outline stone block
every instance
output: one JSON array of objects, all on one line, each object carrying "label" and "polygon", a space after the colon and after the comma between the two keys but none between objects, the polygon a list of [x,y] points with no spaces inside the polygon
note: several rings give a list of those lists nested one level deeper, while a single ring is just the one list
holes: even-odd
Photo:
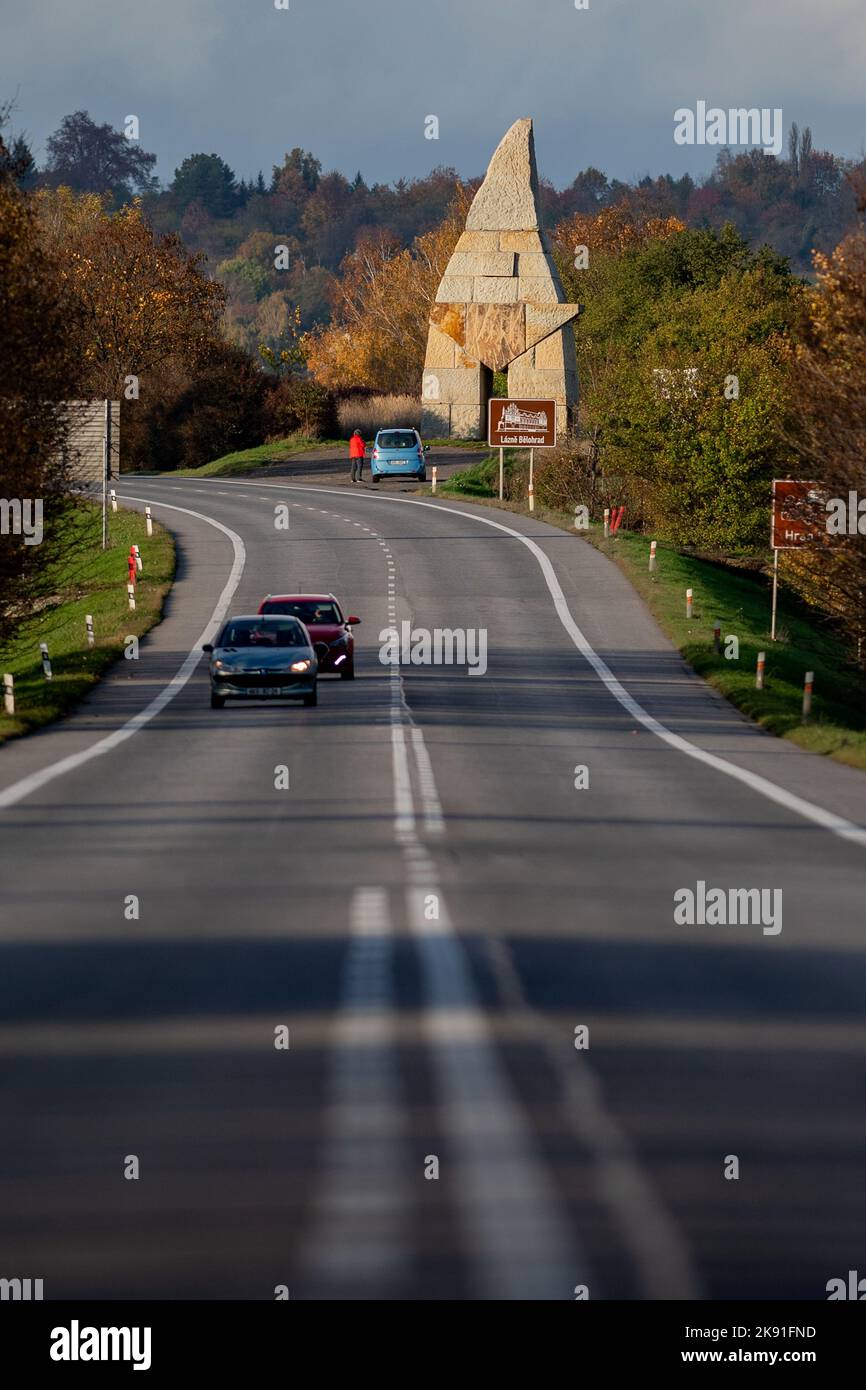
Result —
[{"label": "stone block", "polygon": [[503,138],[493,155],[484,181],[475,196],[466,221],[467,231],[538,230],[540,224],[538,208],[538,181],[531,119],[525,118],[515,122]]},{"label": "stone block", "polygon": [[494,304],[516,304],[518,299],[518,282],[516,278],[477,276],[474,282],[474,302],[481,304],[487,303]]},{"label": "stone block", "polygon": [[518,256],[517,274],[522,277],[548,276],[552,278],[555,273],[555,267],[551,259],[545,253],[535,253],[521,252]]},{"label": "stone block", "polygon": [[523,305],[472,304],[467,307],[467,329],[466,350],[494,371],[501,370],[517,356],[525,352],[525,322]]},{"label": "stone block", "polygon": [[550,277],[530,277],[520,276],[518,282],[518,299],[531,303],[542,305],[555,304],[559,302],[556,286]]},{"label": "stone block", "polygon": [[427,348],[424,367],[425,372],[442,368],[453,368],[456,364],[457,345],[452,337],[441,331],[436,325],[431,323],[429,330]]},{"label": "stone block", "polygon": [[449,302],[467,303],[472,300],[473,286],[473,279],[469,277],[450,276],[446,273],[441,282],[436,297],[436,303]]},{"label": "stone block", "polygon": [[499,248],[503,251],[511,251],[519,253],[528,253],[543,254],[545,249],[543,237],[538,231],[504,231],[499,234]]},{"label": "stone block", "polygon": [[446,438],[451,436],[451,406],[445,403],[434,405],[423,401],[421,415],[421,430],[422,438]]},{"label": "stone block", "polygon": [[460,346],[464,345],[466,327],[465,323],[466,315],[466,308],[465,304],[439,303],[432,306],[430,316],[430,323]]},{"label": "stone block", "polygon": [[564,342],[564,335],[571,332],[570,328],[555,333],[536,344],[534,351],[534,367],[541,369],[553,369],[565,372],[566,366],[566,356]]},{"label": "stone block", "polygon": [[482,400],[482,374],[480,369],[455,368],[453,369],[441,369],[436,373],[439,383],[439,400],[453,405],[472,405],[479,406]]},{"label": "stone block", "polygon": [[472,406],[454,405],[451,412],[451,437],[460,438],[486,438],[486,412],[483,406]]},{"label": "stone block", "polygon": [[509,277],[514,275],[515,256],[513,252],[497,251],[486,253],[454,253],[446,270],[446,276],[472,276]]},{"label": "stone block", "polygon": [[468,231],[464,230],[459,237],[455,250],[455,254],[487,254],[510,249],[507,247],[500,247],[500,233],[496,231]]}]

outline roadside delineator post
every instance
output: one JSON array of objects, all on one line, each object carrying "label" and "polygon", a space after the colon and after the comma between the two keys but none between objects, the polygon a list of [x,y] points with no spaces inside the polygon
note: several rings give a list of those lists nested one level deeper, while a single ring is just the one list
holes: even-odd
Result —
[{"label": "roadside delineator post", "polygon": [[608,540],[610,533],[610,509],[606,507],[603,514],[604,518],[604,538]]},{"label": "roadside delineator post", "polygon": [[431,491],[435,493],[437,488],[438,474],[437,465],[432,465]]},{"label": "roadside delineator post", "polygon": [[756,689],[761,690],[764,688],[766,653],[762,651],[757,654],[756,683]]},{"label": "roadside delineator post", "polygon": [[131,579],[128,583],[127,587],[129,606],[130,610],[135,610],[136,606],[135,591],[135,587],[134,583]]},{"label": "roadside delineator post", "polygon": [[528,506],[530,512],[534,511],[534,486],[532,481],[530,481],[528,487]]},{"label": "roadside delineator post", "polygon": [[43,641],[40,644],[40,649],[42,664],[44,680],[51,681],[53,678],[53,674],[47,643]]},{"label": "roadside delineator post", "polygon": [[688,620],[691,620],[693,615],[693,590],[690,588],[686,588],[686,616]]},{"label": "roadside delineator post", "polygon": [[656,566],[656,547],[657,543],[654,539],[650,544],[649,564],[648,568],[650,573],[654,573]]},{"label": "roadside delineator post", "polygon": [[721,625],[720,620],[717,619],[714,624],[713,633],[713,645],[715,653],[718,654],[721,652]]},{"label": "roadside delineator post", "polygon": [[811,715],[814,677],[814,672],[808,671],[805,674],[803,697],[802,722],[807,723]]},{"label": "roadside delineator post", "polygon": [[10,715],[14,715],[15,711],[14,680],[12,673],[5,673],[2,678],[4,695],[4,704],[5,712]]},{"label": "roadside delineator post", "polygon": [[112,512],[116,513],[118,509],[116,491],[112,488],[109,493]]},{"label": "roadside delineator post", "polygon": [[86,627],[87,642],[89,647],[94,646],[95,641],[95,637],[93,619],[92,615],[87,614],[85,619]]},{"label": "roadside delineator post", "polygon": [[133,544],[131,548],[135,558],[135,564],[137,573],[142,573],[143,569],[142,560],[141,560],[139,548],[137,544]]},{"label": "roadside delineator post", "polygon": [[145,509],[146,533],[148,537],[151,537],[153,533],[151,509],[150,506],[146,506]]}]

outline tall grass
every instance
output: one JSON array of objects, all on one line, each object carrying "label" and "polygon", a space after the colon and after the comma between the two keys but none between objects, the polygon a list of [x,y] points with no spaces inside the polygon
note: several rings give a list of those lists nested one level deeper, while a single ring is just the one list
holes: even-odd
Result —
[{"label": "tall grass", "polygon": [[393,427],[407,427],[420,429],[421,413],[421,403],[419,398],[406,394],[390,394],[392,395],[373,396],[363,400],[348,400],[339,402],[337,407],[340,435],[347,437],[359,428],[366,439],[370,439],[378,430]]}]

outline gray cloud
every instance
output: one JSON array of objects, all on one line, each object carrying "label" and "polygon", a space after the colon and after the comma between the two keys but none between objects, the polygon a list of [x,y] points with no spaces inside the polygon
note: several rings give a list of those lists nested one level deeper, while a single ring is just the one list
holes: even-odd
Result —
[{"label": "gray cloud", "polygon": [[[715,106],[782,106],[786,123],[811,124],[817,145],[855,156],[865,140],[862,77],[866,13],[858,0],[729,0],[727,4],[695,6],[694,0],[590,0],[589,11],[577,11],[570,0],[290,0],[289,11],[276,11],[272,0],[45,0],[36,7],[24,0],[0,0],[4,39],[0,64],[0,95],[18,94],[17,126],[29,132],[39,153],[64,114],[81,107],[119,127],[127,113],[139,115],[143,147],[157,152],[162,179],[190,152],[216,150],[243,176],[268,169],[294,144],[310,148],[328,167],[382,181],[424,174],[435,164],[455,165],[464,176],[481,172],[505,128],[519,115],[535,116],[541,170],[561,186],[590,162],[617,176],[709,171],[714,151],[673,145],[673,111],[702,99]],[[424,140],[424,117],[439,117],[440,140]]]}]

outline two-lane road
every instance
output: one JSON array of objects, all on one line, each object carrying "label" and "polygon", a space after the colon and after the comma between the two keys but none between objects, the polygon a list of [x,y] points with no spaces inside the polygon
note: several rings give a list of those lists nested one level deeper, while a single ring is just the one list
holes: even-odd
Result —
[{"label": "two-lane road", "polygon": [[[866,1219],[864,1159],[866,780],[758,733],[686,670],[616,569],[583,542],[540,523],[462,504],[292,484],[123,478],[117,491],[176,531],[181,566],[164,622],[68,722],[0,751],[0,1275],[44,1278],[46,1297],[270,1298],[284,1284],[294,1298],[567,1298],[582,1284],[592,1297],[823,1298],[826,1281],[862,1264]],[[356,631],[356,682],[321,681],[319,708],[254,704],[209,710],[205,667],[191,656],[217,610],[253,611],[267,591],[331,590],[364,621]],[[415,628],[485,630],[488,668],[483,675],[448,666],[387,667],[379,661],[380,631],[409,619]],[[674,893],[702,881],[713,887],[782,890],[783,927],[677,925]],[[275,506],[289,504],[290,530],[275,528]]]}]

